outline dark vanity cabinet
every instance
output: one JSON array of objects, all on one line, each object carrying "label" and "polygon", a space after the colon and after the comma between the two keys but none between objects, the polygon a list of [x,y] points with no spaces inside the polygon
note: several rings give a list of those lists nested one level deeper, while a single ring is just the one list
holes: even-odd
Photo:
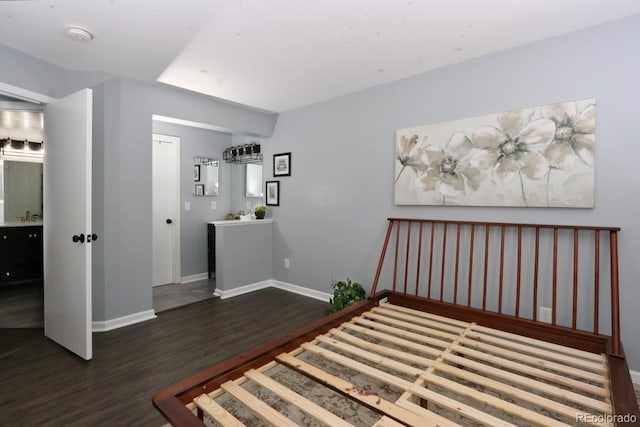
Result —
[{"label": "dark vanity cabinet", "polygon": [[215,224],[207,224],[208,248],[208,277],[210,278],[215,277],[215,228]]},{"label": "dark vanity cabinet", "polygon": [[4,285],[43,280],[43,247],[42,226],[17,226],[15,227],[0,227],[0,284]]}]

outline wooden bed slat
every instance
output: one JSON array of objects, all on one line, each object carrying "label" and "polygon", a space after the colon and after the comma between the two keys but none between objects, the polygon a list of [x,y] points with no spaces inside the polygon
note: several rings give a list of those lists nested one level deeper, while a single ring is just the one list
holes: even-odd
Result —
[{"label": "wooden bed slat", "polygon": [[[336,344],[335,336],[349,341],[359,347],[380,354],[390,356],[427,367],[433,366],[436,371],[442,371],[466,380],[470,380],[476,383],[524,400],[563,414],[575,420],[575,415],[582,412],[574,408],[555,402],[551,400],[482,376],[455,367],[447,364],[437,363],[433,360],[420,357],[413,354],[371,343],[338,330],[331,330],[331,337],[319,337],[319,341],[334,346],[339,349],[357,354],[346,347]],[[448,353],[442,353],[440,357],[449,362],[465,366],[532,389],[545,392],[555,397],[564,399],[587,406],[605,413],[612,413],[611,405],[534,380],[504,371]],[[416,371],[404,371],[411,374],[416,374]]]},{"label": "wooden bed slat", "polygon": [[592,353],[540,340],[533,339],[528,337],[498,330],[478,325],[475,325],[473,329],[476,331],[493,335],[506,338],[513,341],[521,342],[527,344],[531,344],[561,353],[574,355],[584,359],[590,360],[602,364],[603,360],[602,354]]},{"label": "wooden bed slat", "polygon": [[[483,373],[515,383],[543,393],[581,405],[595,409],[604,413],[611,413],[612,409],[610,404],[559,387],[516,374],[465,358],[451,354],[442,355],[446,361],[467,367]],[[448,367],[441,370],[447,371]],[[449,365],[438,365],[441,366],[451,366]]]},{"label": "wooden bed slat", "polygon": [[360,388],[353,384],[318,368],[299,359],[287,353],[283,353],[276,357],[276,359],[287,366],[328,386],[362,403],[366,406],[380,413],[387,414],[388,416],[408,425],[417,427],[428,426],[436,426],[436,424],[427,422],[424,418],[381,397],[376,394]]},{"label": "wooden bed slat", "polygon": [[461,427],[460,425],[444,417],[405,399],[398,399],[395,403],[399,406],[409,410],[427,419],[431,420],[436,423],[438,427]]},{"label": "wooden bed slat", "polygon": [[223,427],[245,427],[245,424],[240,421],[207,395],[203,393],[203,395],[196,397],[194,401],[199,409],[200,408],[203,412],[214,420]]},{"label": "wooden bed slat", "polygon": [[[386,367],[403,373],[422,378],[429,384],[435,384],[456,392],[466,397],[487,403],[510,414],[518,416],[530,422],[551,426],[564,426],[565,424],[552,419],[533,411],[520,407],[505,400],[487,394],[480,391],[439,376],[368,351],[322,336],[318,340],[340,350],[370,361],[377,365]],[[436,371],[440,370],[506,394],[563,414],[574,419],[576,414],[580,412],[575,409],[496,381],[438,362],[429,363]],[[318,351],[316,345],[302,348]]]},{"label": "wooden bed slat", "polygon": [[391,418],[387,416],[383,416],[382,418],[375,423],[372,427],[405,427],[405,425],[396,421]]},{"label": "wooden bed slat", "polygon": [[325,409],[283,385],[261,373],[252,369],[243,374],[248,378],[252,380],[276,394],[288,402],[294,405],[315,418],[320,421],[331,426],[342,427],[353,427],[353,425],[347,422]]},{"label": "wooden bed slat", "polygon": [[470,331],[466,336],[475,340],[494,344],[506,348],[517,350],[525,354],[534,355],[538,357],[563,363],[569,365],[578,367],[602,374],[606,372],[600,361],[594,362],[551,351],[538,348],[531,345],[526,345],[509,340],[496,337],[482,332]]},{"label": "wooden bed slat", "polygon": [[226,392],[242,403],[248,408],[261,418],[267,422],[278,426],[297,427],[297,424],[274,409],[255,396],[250,393],[243,388],[232,381],[221,384],[221,388]]},{"label": "wooden bed slat", "polygon": [[380,332],[349,323],[344,325],[344,328],[358,332],[369,336],[375,338],[395,344],[401,345],[410,349],[413,349],[433,356],[437,356],[441,354],[442,351],[426,346],[391,335]]},{"label": "wooden bed slat", "polygon": [[456,352],[469,355],[470,356],[482,360],[539,378],[579,390],[603,398],[608,398],[609,394],[607,389],[570,378],[565,375],[555,373],[541,369],[525,364],[506,359],[497,355],[485,353],[462,345],[456,345],[452,347]]},{"label": "wooden bed slat", "polygon": [[408,322],[399,320],[389,317],[370,312],[368,312],[363,315],[365,318],[372,319],[380,321],[411,330],[425,334],[434,336],[441,337],[450,341],[457,338],[457,334],[453,334],[441,331],[433,328],[421,326]]},{"label": "wooden bed slat", "polygon": [[371,310],[373,312],[385,316],[407,321],[419,325],[426,326],[449,332],[454,334],[458,334],[467,327],[454,326],[441,322],[400,312],[400,311],[389,309],[383,306],[384,307],[376,307]]},{"label": "wooden bed slat", "polygon": [[[353,360],[341,355],[311,344],[302,344],[302,348],[306,350],[311,351],[325,358],[384,382],[405,391],[409,391],[416,396],[432,401],[461,415],[488,425],[495,426],[505,426],[516,427],[510,423],[483,412],[473,407],[425,388],[419,387],[407,381],[385,372],[362,363]],[[473,390],[469,398],[478,393],[478,390]]]},{"label": "wooden bed slat", "polygon": [[431,313],[413,309],[401,306],[387,302],[381,302],[378,306],[388,309],[410,314],[414,316],[419,317],[430,319],[442,323],[457,326],[461,329],[465,329],[470,323],[458,320],[438,315]]},{"label": "wooden bed slat", "polygon": [[418,333],[407,331],[391,326],[365,319],[359,318],[354,320],[358,324],[366,326],[376,330],[388,332],[401,337],[408,338],[441,348],[446,347],[450,342],[418,334]]},{"label": "wooden bed slat", "polygon": [[607,382],[606,378],[600,375],[550,361],[544,360],[500,347],[495,345],[483,343],[469,338],[464,338],[461,343],[471,348],[483,350],[494,354],[503,356],[531,364],[541,368],[551,369],[566,375],[571,375],[602,384]]}]

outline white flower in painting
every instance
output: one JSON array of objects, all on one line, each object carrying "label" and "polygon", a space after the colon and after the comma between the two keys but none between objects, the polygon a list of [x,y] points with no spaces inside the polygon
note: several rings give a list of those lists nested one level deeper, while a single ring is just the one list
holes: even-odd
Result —
[{"label": "white flower in painting", "polygon": [[533,109],[526,112],[516,111],[502,114],[497,117],[500,128],[488,125],[482,126],[475,130],[472,137],[474,143],[480,150],[471,158],[471,165],[483,169],[492,169],[494,181],[499,184],[505,184],[511,182],[516,173],[521,173],[531,179],[536,180],[543,178],[547,173],[549,166],[548,160],[535,149],[547,144],[554,139],[555,131],[555,123],[548,119],[538,119],[532,120]]},{"label": "white flower in painting", "polygon": [[422,143],[426,138],[425,136],[421,143],[418,135],[413,135],[410,139],[402,135],[397,143],[397,158],[403,167],[408,166],[414,168],[423,168],[426,166],[423,161],[422,158],[424,147]]},{"label": "white flower in painting", "polygon": [[482,173],[470,165],[468,159],[470,153],[474,146],[473,142],[462,133],[458,132],[451,136],[445,148],[433,145],[426,146],[424,153],[427,165],[426,171],[418,177],[418,186],[427,191],[438,191],[444,196],[464,196],[469,190],[474,191],[478,189],[483,177]]},{"label": "white flower in painting", "polygon": [[551,167],[566,170],[571,169],[574,165],[576,156],[589,166],[593,166],[594,157],[595,121],[595,104],[590,104],[581,111],[577,110],[575,103],[564,103],[545,106],[544,113],[557,125],[553,141],[544,151],[544,155],[548,160]]}]

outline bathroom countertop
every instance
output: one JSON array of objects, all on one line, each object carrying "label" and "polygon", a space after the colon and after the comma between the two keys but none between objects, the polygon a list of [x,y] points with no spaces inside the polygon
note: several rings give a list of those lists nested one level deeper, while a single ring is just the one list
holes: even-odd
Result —
[{"label": "bathroom countertop", "polygon": [[17,227],[36,226],[41,226],[43,225],[43,221],[26,222],[22,222],[16,221],[18,222],[8,222],[0,223],[0,228],[5,227]]},{"label": "bathroom countertop", "polygon": [[261,220],[251,220],[247,221],[235,220],[228,220],[210,221],[209,224],[213,224],[217,226],[217,227],[222,226],[237,226],[246,225],[265,224],[269,224],[273,222],[273,218],[266,218]]}]

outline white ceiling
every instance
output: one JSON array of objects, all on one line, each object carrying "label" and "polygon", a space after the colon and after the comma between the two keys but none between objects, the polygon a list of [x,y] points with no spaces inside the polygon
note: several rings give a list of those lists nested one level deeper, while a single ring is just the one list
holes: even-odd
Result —
[{"label": "white ceiling", "polygon": [[[279,112],[413,75],[497,51],[639,13],[640,0],[261,0],[184,0],[177,2],[158,0],[30,0],[24,1],[0,1],[0,42],[68,69],[104,71],[146,81],[158,81],[266,110]],[[88,28],[96,37],[90,42],[76,42],[66,36],[65,30],[70,24]]]}]

